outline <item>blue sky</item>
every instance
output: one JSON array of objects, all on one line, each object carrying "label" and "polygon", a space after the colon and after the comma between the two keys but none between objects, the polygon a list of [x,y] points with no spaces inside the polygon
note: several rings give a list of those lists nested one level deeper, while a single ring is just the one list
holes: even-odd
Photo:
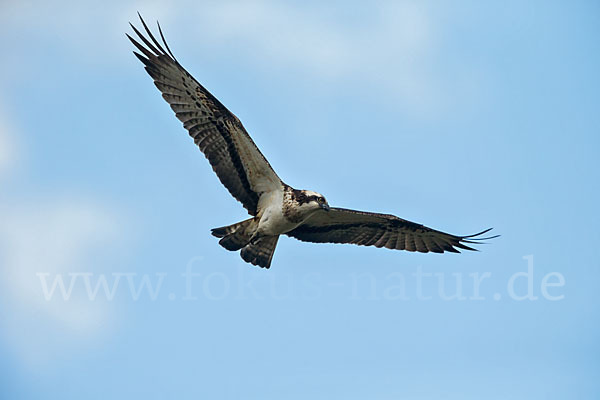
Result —
[{"label": "blue sky", "polygon": [[[0,7],[0,31],[5,39],[0,73],[0,353],[0,390],[6,398],[60,398],[385,399],[538,399],[597,398],[600,393],[599,301],[597,296],[599,223],[600,77],[600,8],[594,1],[420,2],[181,2],[45,3],[4,1]],[[139,10],[148,21],[160,20],[169,44],[181,63],[241,119],[284,182],[326,194],[331,205],[390,213],[456,234],[469,234],[491,226],[502,236],[474,253],[436,255],[337,245],[317,245],[281,238],[270,271],[255,268],[218,246],[209,229],[245,219],[243,208],[223,188],[144,71],[125,35]],[[74,287],[64,300],[58,287],[48,293],[57,278]],[[89,293],[103,278],[114,292]]]}]

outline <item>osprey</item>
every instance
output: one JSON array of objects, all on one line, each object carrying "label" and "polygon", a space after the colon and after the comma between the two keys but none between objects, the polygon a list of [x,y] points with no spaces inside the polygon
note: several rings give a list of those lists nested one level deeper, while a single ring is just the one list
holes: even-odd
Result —
[{"label": "osprey", "polygon": [[212,234],[220,239],[219,244],[229,251],[241,250],[240,254],[244,261],[269,269],[279,236],[283,234],[303,241],[321,243],[348,243],[427,253],[460,252],[456,249],[476,250],[466,245],[490,238],[481,238],[490,228],[474,235],[458,236],[439,231],[390,215],[330,207],[324,196],[314,191],[294,189],[280,179],[244,128],[239,119],[222,104],[180,65],[167,45],[159,25],[159,31],[164,47],[158,42],[140,16],[141,22],[150,40],[131,24],[132,28],[144,45],[126,35],[141,53],[134,52],[144,65],[146,70],[189,134],[208,160],[221,182],[228,190],[247,210],[251,218],[228,226],[212,229]]}]

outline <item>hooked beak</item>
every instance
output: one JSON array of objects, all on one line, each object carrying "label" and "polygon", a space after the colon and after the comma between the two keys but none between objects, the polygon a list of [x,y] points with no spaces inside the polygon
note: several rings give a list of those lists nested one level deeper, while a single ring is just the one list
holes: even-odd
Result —
[{"label": "hooked beak", "polygon": [[326,203],[325,203],[320,207],[324,210],[328,212],[329,210],[330,212],[330,206]]}]

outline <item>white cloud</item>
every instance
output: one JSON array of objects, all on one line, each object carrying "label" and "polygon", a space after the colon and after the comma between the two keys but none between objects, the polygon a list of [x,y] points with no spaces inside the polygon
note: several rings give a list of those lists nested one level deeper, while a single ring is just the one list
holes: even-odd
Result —
[{"label": "white cloud", "polygon": [[10,342],[10,348],[24,365],[30,370],[45,369],[56,355],[56,343],[71,343],[68,347],[61,345],[61,352],[80,347],[77,343],[86,343],[109,332],[112,322],[111,305],[105,301],[92,301],[75,293],[66,302],[57,292],[51,300],[45,300],[38,272],[49,274],[49,282],[59,273],[67,280],[70,272],[95,271],[97,266],[92,262],[99,246],[111,244],[117,234],[113,215],[103,211],[99,207],[84,203],[64,201],[45,204],[41,201],[30,205],[6,206],[0,207],[0,247],[1,251],[0,266],[2,297],[11,307],[4,312],[4,338]]},{"label": "white cloud", "polygon": [[432,108],[439,104],[440,92],[439,84],[426,68],[434,49],[434,30],[429,20],[427,6],[420,2],[408,1],[400,2],[388,1],[372,2],[366,9],[365,23],[356,26],[336,20],[337,13],[326,13],[326,6],[310,10],[284,2],[257,1],[214,2],[198,16],[195,24],[188,23],[191,41],[214,50],[238,47],[256,56],[256,60],[267,65],[277,64],[285,66],[295,74],[312,74],[319,78],[346,84],[351,81],[353,86],[366,90],[382,91],[404,102],[403,106]]},{"label": "white cloud", "polygon": [[0,179],[8,174],[15,164],[17,159],[17,147],[14,139],[15,135],[11,133],[15,130],[14,129],[9,121],[4,108],[0,105]]},{"label": "white cloud", "polygon": [[[309,69],[318,74],[330,75],[345,70],[351,54],[351,46],[343,31],[327,25],[327,21],[321,21],[305,11],[282,3],[258,1],[213,3],[209,13],[200,15],[201,22],[194,27],[199,31],[194,37],[209,38],[221,43],[227,43],[234,46],[248,49],[261,59],[268,63],[274,62],[287,64],[295,69]],[[204,44],[211,46],[210,42]]]},{"label": "white cloud", "polygon": [[[100,246],[113,246],[119,237],[119,227],[114,212],[107,211],[105,207],[89,200],[51,199],[42,195],[24,199],[12,190],[10,179],[0,180],[0,300],[8,307],[0,307],[0,316],[3,321],[3,338],[10,342],[9,347],[26,366],[35,367],[51,360],[56,350],[53,345],[55,339],[71,341],[88,339],[106,332],[111,323],[111,305],[106,301],[90,301],[87,297],[75,295],[65,302],[58,293],[48,302],[44,297],[41,283],[37,273],[48,273],[50,281],[58,274],[64,274],[66,279],[69,272],[98,272],[99,266],[97,262]],[[4,108],[0,107],[0,171],[9,179],[11,173],[16,172],[14,138],[18,134],[8,119]]]},{"label": "white cloud", "polygon": [[[415,1],[376,1],[363,5],[364,18],[354,22],[340,18],[334,6],[323,3],[308,7],[298,4],[263,0],[199,2],[185,0],[171,3],[153,2],[106,2],[94,9],[81,2],[38,3],[34,6],[26,2],[10,2],[0,7],[0,11],[7,21],[5,28],[12,32],[25,27],[34,28],[39,35],[52,33],[61,44],[75,49],[79,57],[88,58],[94,67],[122,67],[125,51],[131,47],[124,37],[124,32],[130,32],[127,23],[131,21],[138,26],[136,11],[140,11],[154,30],[156,18],[160,20],[168,38],[178,37],[177,49],[183,49],[181,38],[189,38],[187,52],[194,51],[198,54],[238,54],[242,52],[264,68],[275,65],[290,71],[290,75],[309,75],[315,79],[327,80],[330,84],[351,85],[365,91],[372,91],[385,94],[402,103],[402,107],[431,110],[444,101],[441,96],[444,89],[427,66],[435,62],[430,56],[434,53],[436,36],[427,3]],[[46,17],[60,14],[60,20]]]},{"label": "white cloud", "polygon": [[45,301],[43,294],[38,273],[51,273],[51,278],[56,274],[65,274],[78,271],[93,271],[97,267],[90,258],[98,246],[110,243],[117,235],[117,226],[111,214],[104,211],[99,207],[88,204],[64,200],[50,204],[37,203],[0,208],[0,217],[3,222],[0,228],[0,242],[3,248],[1,273],[7,286],[4,291],[10,291],[16,303],[25,308],[33,308],[43,313],[73,332],[84,333],[95,330],[105,317],[103,307],[84,299],[72,298],[67,301]]},{"label": "white cloud", "polygon": [[63,201],[52,204],[32,204],[25,206],[1,207],[0,212],[0,270],[2,294],[0,298],[8,307],[2,312],[3,326],[3,337],[9,348],[24,367],[31,372],[44,371],[49,368],[58,351],[63,354],[92,346],[100,339],[111,332],[114,324],[114,306],[101,296],[92,302],[76,289],[68,300],[64,300],[57,289],[51,300],[45,300],[39,273],[49,274],[47,279],[50,284],[57,275],[62,275],[67,286],[70,272],[98,272],[98,266],[93,261],[100,247],[112,247],[117,235],[114,215],[89,204]]}]

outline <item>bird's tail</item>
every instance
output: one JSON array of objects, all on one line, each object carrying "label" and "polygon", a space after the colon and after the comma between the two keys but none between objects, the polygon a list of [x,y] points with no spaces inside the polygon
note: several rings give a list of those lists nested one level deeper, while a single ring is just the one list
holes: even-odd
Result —
[{"label": "bird's tail", "polygon": [[220,245],[230,251],[236,251],[241,249],[249,243],[252,236],[255,232],[258,226],[258,222],[253,218],[233,224],[225,227],[215,228],[211,230],[212,235],[221,239],[219,242]]},{"label": "bird's tail", "polygon": [[268,269],[270,266],[273,255],[278,241],[279,235],[274,236],[264,236],[257,239],[248,244],[241,250],[240,255],[246,262]]},{"label": "bird's tail", "polygon": [[253,218],[224,227],[216,228],[211,230],[213,236],[220,238],[219,244],[226,249],[232,251],[236,251],[241,249],[240,255],[245,261],[264,268],[269,268],[279,236],[265,236],[252,239],[258,225],[258,221]]}]

